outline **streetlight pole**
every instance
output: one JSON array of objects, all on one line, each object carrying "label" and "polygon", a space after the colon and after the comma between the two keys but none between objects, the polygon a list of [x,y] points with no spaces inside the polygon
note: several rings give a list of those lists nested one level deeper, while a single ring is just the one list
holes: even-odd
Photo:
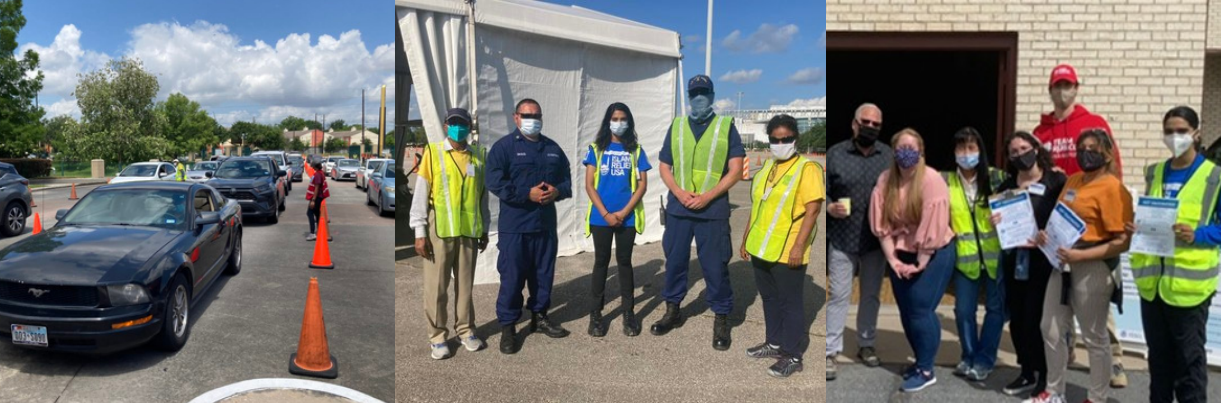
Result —
[{"label": "streetlight pole", "polygon": [[711,77],[711,63],[712,41],[712,37],[713,33],[712,29],[713,17],[713,0],[708,0],[707,23],[705,61],[705,75]]},{"label": "streetlight pole", "polygon": [[365,134],[366,130],[365,125],[365,90],[366,89],[362,88],[362,96],[361,131],[361,155],[360,157],[363,165],[364,157],[366,152],[365,147]]}]

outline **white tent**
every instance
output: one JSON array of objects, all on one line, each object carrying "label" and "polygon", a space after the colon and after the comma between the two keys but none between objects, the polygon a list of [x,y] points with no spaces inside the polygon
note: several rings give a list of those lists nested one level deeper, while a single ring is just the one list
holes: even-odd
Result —
[{"label": "white tent", "polygon": [[[441,141],[444,111],[452,106],[472,110],[478,129],[478,142],[487,147],[514,129],[513,108],[519,99],[532,98],[541,102],[545,121],[543,133],[569,152],[574,198],[557,203],[560,256],[593,250],[592,241],[583,235],[588,198],[584,192],[585,169],[581,163],[609,104],[620,101],[632,108],[640,143],[656,168],[656,156],[674,113],[681,71],[678,33],[582,8],[525,0],[481,0],[471,8],[462,0],[396,0],[396,15],[423,124],[430,141]],[[646,231],[635,242],[639,243],[660,241],[662,232],[658,215],[665,188],[656,169],[648,173],[648,192],[645,198]],[[496,282],[498,201],[492,196],[491,246],[479,258],[476,283]]]}]

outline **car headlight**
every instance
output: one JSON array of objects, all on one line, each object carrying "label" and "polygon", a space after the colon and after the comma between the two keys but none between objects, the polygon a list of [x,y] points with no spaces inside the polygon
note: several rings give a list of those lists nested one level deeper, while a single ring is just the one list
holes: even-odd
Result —
[{"label": "car headlight", "polygon": [[107,286],[108,295],[110,300],[111,306],[124,306],[148,303],[150,299],[147,292],[143,286],[136,284],[124,284],[120,285],[113,285]]},{"label": "car headlight", "polygon": [[265,183],[259,185],[254,188],[255,191],[259,193],[263,193],[270,192],[272,189],[270,185]]},{"label": "car headlight", "polygon": [[389,193],[393,194],[395,192],[395,188],[394,186],[390,186],[386,188]]}]

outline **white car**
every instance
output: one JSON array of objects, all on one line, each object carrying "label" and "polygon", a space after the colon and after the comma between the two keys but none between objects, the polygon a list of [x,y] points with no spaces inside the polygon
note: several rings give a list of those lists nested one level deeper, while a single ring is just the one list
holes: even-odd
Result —
[{"label": "white car", "polygon": [[[269,156],[281,171],[292,172],[287,153],[280,151],[259,151],[251,154],[251,156]],[[291,179],[290,177],[285,188],[286,193],[291,192]]]},{"label": "white car", "polygon": [[357,171],[356,183],[355,186],[360,189],[365,189],[368,185],[368,180],[372,173],[378,170],[381,164],[385,163],[387,161],[392,161],[389,159],[382,159],[370,159],[365,162],[365,166]]},{"label": "white car", "polygon": [[326,157],[322,165],[324,173],[329,176],[334,168],[336,163],[340,160],[345,158],[339,157]]},{"label": "white car", "polygon": [[176,168],[171,164],[166,162],[145,162],[141,163],[135,163],[128,166],[108,183],[119,183],[149,181],[175,181]]},{"label": "white car", "polygon": [[330,178],[336,181],[343,180],[356,180],[357,173],[361,168],[359,160],[353,159],[340,159],[331,170]]}]

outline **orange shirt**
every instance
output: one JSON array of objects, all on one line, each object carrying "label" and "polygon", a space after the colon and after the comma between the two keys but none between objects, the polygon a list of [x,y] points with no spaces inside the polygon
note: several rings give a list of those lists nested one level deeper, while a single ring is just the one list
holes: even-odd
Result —
[{"label": "orange shirt", "polygon": [[1125,232],[1125,223],[1134,221],[1134,211],[1132,195],[1117,177],[1111,174],[1105,174],[1088,183],[1084,183],[1084,173],[1078,173],[1069,177],[1058,200],[1074,211],[1086,224],[1087,228],[1080,241],[1087,242],[1100,242],[1112,239],[1118,234]]}]

